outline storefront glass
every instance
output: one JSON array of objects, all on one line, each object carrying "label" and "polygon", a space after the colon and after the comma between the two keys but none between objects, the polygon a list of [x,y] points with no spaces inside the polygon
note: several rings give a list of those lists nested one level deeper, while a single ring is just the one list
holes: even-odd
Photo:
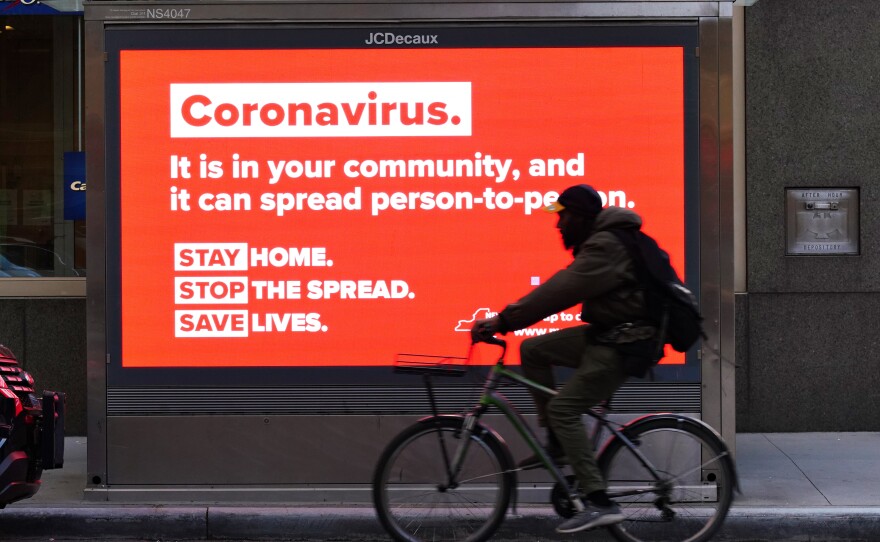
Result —
[{"label": "storefront glass", "polygon": [[70,15],[5,15],[0,2],[0,279],[28,277],[73,277],[85,275],[85,180],[81,124],[82,112],[80,90],[82,84],[81,37],[82,17]]}]

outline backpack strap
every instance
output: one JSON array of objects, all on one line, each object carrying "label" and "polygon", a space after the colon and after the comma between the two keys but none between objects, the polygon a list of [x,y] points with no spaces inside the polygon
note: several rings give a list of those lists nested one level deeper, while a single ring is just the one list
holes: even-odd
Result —
[{"label": "backpack strap", "polygon": [[615,235],[615,236],[626,249],[635,269],[636,278],[639,284],[647,291],[651,283],[646,263],[643,256],[636,237],[640,232],[629,229],[623,229],[617,228],[607,230]]},{"label": "backpack strap", "polygon": [[[650,272],[639,241],[649,239],[641,230],[615,228],[607,230],[614,234],[626,249],[633,263],[637,280],[640,284],[644,292],[646,310],[649,310],[648,303],[648,293],[654,286],[655,281]],[[656,321],[658,342],[656,356],[660,356],[664,347],[668,324],[669,312],[665,306],[658,323]]]}]

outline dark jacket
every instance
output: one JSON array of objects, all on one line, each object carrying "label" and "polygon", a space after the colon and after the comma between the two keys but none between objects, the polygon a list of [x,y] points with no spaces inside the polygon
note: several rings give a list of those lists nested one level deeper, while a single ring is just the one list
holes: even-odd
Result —
[{"label": "dark jacket", "polygon": [[642,220],[636,213],[619,207],[609,207],[602,210],[596,219],[593,231],[580,247],[574,260],[524,297],[506,307],[500,314],[502,331],[511,331],[530,326],[546,317],[582,303],[582,322],[592,324],[600,330],[606,330],[623,323],[643,321],[647,315],[643,293],[639,288],[633,264],[626,248],[609,229],[622,228],[641,229]]}]

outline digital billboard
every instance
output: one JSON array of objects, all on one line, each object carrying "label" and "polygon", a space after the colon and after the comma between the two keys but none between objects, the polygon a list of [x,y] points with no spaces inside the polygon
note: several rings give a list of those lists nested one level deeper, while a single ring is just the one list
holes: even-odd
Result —
[{"label": "digital billboard", "polygon": [[[206,46],[194,38],[156,49],[157,39],[111,40],[118,101],[110,104],[118,118],[118,153],[111,161],[119,182],[107,190],[118,203],[115,285],[118,289],[118,356],[121,369],[388,367],[399,352],[463,355],[472,321],[500,311],[571,261],[556,230],[556,216],[540,210],[568,186],[586,182],[599,190],[606,204],[628,208],[642,215],[645,231],[657,238],[682,276],[693,279],[687,266],[689,165],[694,159],[689,143],[687,74],[693,53],[674,39],[653,43],[592,43],[584,29],[561,32],[578,38],[550,45],[488,29],[483,44],[445,46],[443,29],[346,30],[336,45],[309,44],[301,30],[269,40],[250,31],[232,48],[228,38]],[[529,328],[508,334],[511,361],[518,362],[517,342],[579,323],[579,303]],[[669,355],[665,363],[684,364],[684,355]]]}]

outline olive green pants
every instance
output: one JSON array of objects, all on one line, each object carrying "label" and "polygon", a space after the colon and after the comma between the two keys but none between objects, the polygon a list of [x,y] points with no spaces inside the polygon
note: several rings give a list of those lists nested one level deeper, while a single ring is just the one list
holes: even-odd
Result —
[{"label": "olive green pants", "polygon": [[543,427],[550,427],[561,444],[567,458],[585,493],[606,489],[606,483],[597,465],[593,444],[587,436],[582,418],[585,412],[602,401],[610,398],[627,378],[622,369],[618,353],[614,348],[593,343],[587,339],[587,326],[583,325],[558,331],[542,336],[528,339],[521,344],[521,358],[523,373],[526,377],[548,388],[555,389],[554,366],[570,367],[575,371],[554,398],[537,392],[531,392],[537,408],[539,424]]}]

